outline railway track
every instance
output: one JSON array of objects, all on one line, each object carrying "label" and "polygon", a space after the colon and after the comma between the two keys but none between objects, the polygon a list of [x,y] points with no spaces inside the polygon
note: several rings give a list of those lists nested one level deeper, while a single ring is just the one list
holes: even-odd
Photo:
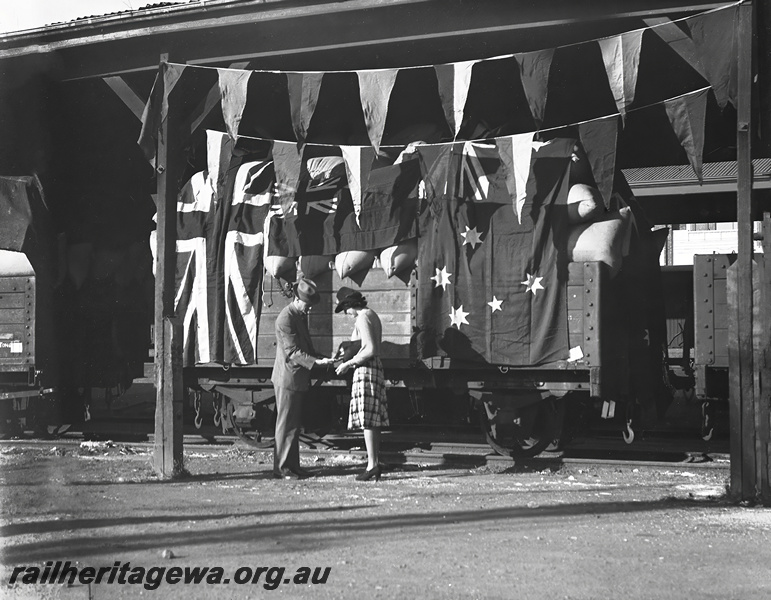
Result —
[{"label": "railway track", "polygon": [[[495,454],[488,445],[480,441],[481,435],[459,432],[414,431],[384,433],[381,450],[384,462],[394,465],[405,464],[446,465],[450,466],[515,465],[519,468],[537,470],[558,468],[565,465],[582,466],[598,465],[641,468],[671,467],[677,465],[690,468],[729,469],[728,440],[705,442],[698,438],[668,435],[644,435],[628,446],[619,436],[598,435],[576,438],[559,452],[544,452],[534,458],[512,458]],[[82,441],[106,441],[151,451],[154,440],[151,423],[143,422],[113,422],[91,422],[87,427],[70,429],[55,439],[43,439],[24,436],[0,441],[0,447],[17,446],[41,447],[68,446],[77,447]],[[344,455],[366,458],[361,436],[347,434],[319,436],[302,435],[303,453],[325,457]],[[188,427],[184,439],[186,452],[220,452],[234,447],[257,452],[261,450],[247,445],[236,436],[223,434],[212,426],[192,433]]]}]

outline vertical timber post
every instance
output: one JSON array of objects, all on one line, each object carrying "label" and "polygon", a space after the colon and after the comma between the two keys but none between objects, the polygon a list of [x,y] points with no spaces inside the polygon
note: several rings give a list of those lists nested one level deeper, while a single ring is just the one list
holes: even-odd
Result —
[{"label": "vertical timber post", "polygon": [[762,232],[763,240],[763,254],[764,258],[761,278],[762,282],[760,316],[762,328],[761,342],[758,355],[760,374],[760,393],[757,399],[758,425],[758,468],[760,479],[760,492],[762,503],[766,506],[771,507],[771,212],[765,212],[763,216]]},{"label": "vertical timber post", "polygon": [[[182,419],[183,397],[182,368],[182,326],[174,316],[174,293],[176,241],[176,205],[180,175],[179,171],[180,131],[176,124],[178,112],[169,98],[169,111],[160,128],[157,152],[157,235],[155,297],[155,356],[156,402],[154,454],[154,468],[160,479],[169,479],[183,472],[183,442]],[[168,54],[161,54],[160,74],[162,79],[169,59]],[[171,93],[164,89],[164,95]]]},{"label": "vertical timber post", "polygon": [[737,35],[737,203],[738,245],[736,295],[736,351],[729,360],[729,369],[732,373],[731,402],[731,495],[742,500],[754,500],[756,496],[756,444],[753,346],[753,300],[752,271],[753,255],[752,187],[751,137],[752,133],[752,49],[753,45],[752,2],[745,2],[739,6],[739,19]]}]

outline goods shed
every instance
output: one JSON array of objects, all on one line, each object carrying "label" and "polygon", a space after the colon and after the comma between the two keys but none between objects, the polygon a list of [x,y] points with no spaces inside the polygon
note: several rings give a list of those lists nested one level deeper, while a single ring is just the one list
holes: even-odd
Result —
[{"label": "goods shed", "polygon": [[[736,385],[733,488],[738,494],[768,493],[768,392],[752,388],[753,372],[766,368],[763,356],[752,359],[751,222],[767,210],[768,193],[760,181],[753,195],[752,160],[769,157],[768,30],[768,3],[598,2],[480,2],[421,0],[273,1],[167,3],[0,36],[3,116],[0,166],[5,174],[38,174],[49,199],[50,210],[67,244],[67,288],[61,292],[78,315],[105,315],[103,329],[94,336],[104,344],[87,365],[75,364],[67,371],[81,376],[67,385],[127,384],[134,376],[150,337],[136,338],[154,312],[156,361],[159,367],[159,414],[180,395],[177,362],[162,342],[163,318],[173,314],[173,210],[182,183],[206,166],[207,129],[225,132],[254,146],[276,141],[364,148],[422,142],[437,144],[496,140],[531,132],[553,137],[565,127],[608,141],[607,130],[586,125],[613,122],[612,172],[686,164],[700,179],[712,163],[736,164],[735,190],[708,186],[709,216],[697,198],[653,183],[634,190],[652,223],[689,222],[735,218],[740,228]],[[305,82],[325,76],[313,117],[287,109],[288,75],[302,76],[302,94],[313,94]],[[356,85],[367,79],[381,86],[384,71],[392,75],[384,105],[367,107],[357,99]],[[146,250],[158,208],[159,258],[154,288]],[[171,439],[176,436],[173,411],[158,417]],[[590,157],[595,182],[603,188],[603,166],[597,157]],[[176,449],[161,462],[173,468]],[[225,93],[224,79],[242,94]],[[170,93],[179,82],[186,95]]]}]

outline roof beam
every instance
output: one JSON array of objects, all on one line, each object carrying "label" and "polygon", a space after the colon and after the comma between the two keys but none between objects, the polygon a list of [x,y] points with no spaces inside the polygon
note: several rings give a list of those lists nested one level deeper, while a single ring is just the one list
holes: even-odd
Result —
[{"label": "roof beam", "polygon": [[[23,45],[24,36],[18,36],[20,45],[0,49],[0,59],[55,52],[77,47],[103,43],[203,30],[209,32],[225,28],[278,20],[314,18],[320,16],[420,4],[436,4],[435,0],[350,0],[343,2],[335,2],[266,9],[265,2],[254,2],[239,4],[240,13],[223,16],[210,16],[215,12],[224,12],[226,7],[211,9],[197,9],[202,18],[192,15],[190,10],[173,15],[174,23],[168,15],[161,16],[149,11],[141,16],[135,15],[114,17],[115,31],[104,32],[109,21],[97,19],[84,26],[69,24],[65,31],[58,27],[51,28],[51,34],[67,34],[65,38],[44,42],[37,42]],[[544,27],[567,26],[595,20],[601,17],[595,11],[575,18],[540,20],[532,19],[498,26],[473,29],[462,29],[416,36],[383,38],[378,40],[362,40],[362,45],[367,44],[397,43],[406,39],[427,39],[451,36],[511,31]],[[698,12],[724,6],[723,2],[703,2],[686,5],[674,5],[656,8],[645,8],[615,12],[602,11],[602,19],[646,18],[678,12]],[[15,36],[0,36],[0,46],[8,46]],[[334,49],[356,46],[331,44],[323,49]],[[33,40],[41,39],[40,30],[36,30],[35,35],[26,35]],[[243,8],[252,8],[251,12],[243,12]],[[157,23],[163,17],[164,23]],[[314,51],[310,48],[303,51]],[[278,2],[272,5],[282,5]]]}]

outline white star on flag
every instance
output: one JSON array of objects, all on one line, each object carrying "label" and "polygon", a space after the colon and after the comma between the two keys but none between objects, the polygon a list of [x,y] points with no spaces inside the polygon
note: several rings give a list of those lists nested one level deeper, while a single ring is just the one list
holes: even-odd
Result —
[{"label": "white star on flag", "polygon": [[482,243],[481,238],[480,240],[481,233],[476,231],[476,227],[470,229],[467,225],[466,227],[466,231],[461,233],[461,235],[464,239],[463,245],[470,244],[474,250],[475,246]]},{"label": "white star on flag", "polygon": [[494,295],[492,301],[487,303],[491,308],[493,313],[497,311],[502,311],[502,300],[498,300]]},{"label": "white star on flag", "polygon": [[446,265],[441,270],[441,271],[437,268],[435,269],[436,273],[434,277],[429,278],[435,282],[435,287],[439,287],[441,286],[444,290],[449,283],[450,285],[450,278],[452,274],[447,272]]},{"label": "white star on flag", "polygon": [[470,313],[463,311],[463,305],[459,305],[458,309],[451,309],[450,314],[451,326],[455,325],[459,330],[462,323],[468,325],[469,323],[465,317]]},{"label": "white star on flag", "polygon": [[527,286],[526,293],[531,291],[535,297],[537,290],[542,289],[546,289],[540,283],[543,277],[539,277],[532,275],[528,273],[526,281],[520,283]]}]

